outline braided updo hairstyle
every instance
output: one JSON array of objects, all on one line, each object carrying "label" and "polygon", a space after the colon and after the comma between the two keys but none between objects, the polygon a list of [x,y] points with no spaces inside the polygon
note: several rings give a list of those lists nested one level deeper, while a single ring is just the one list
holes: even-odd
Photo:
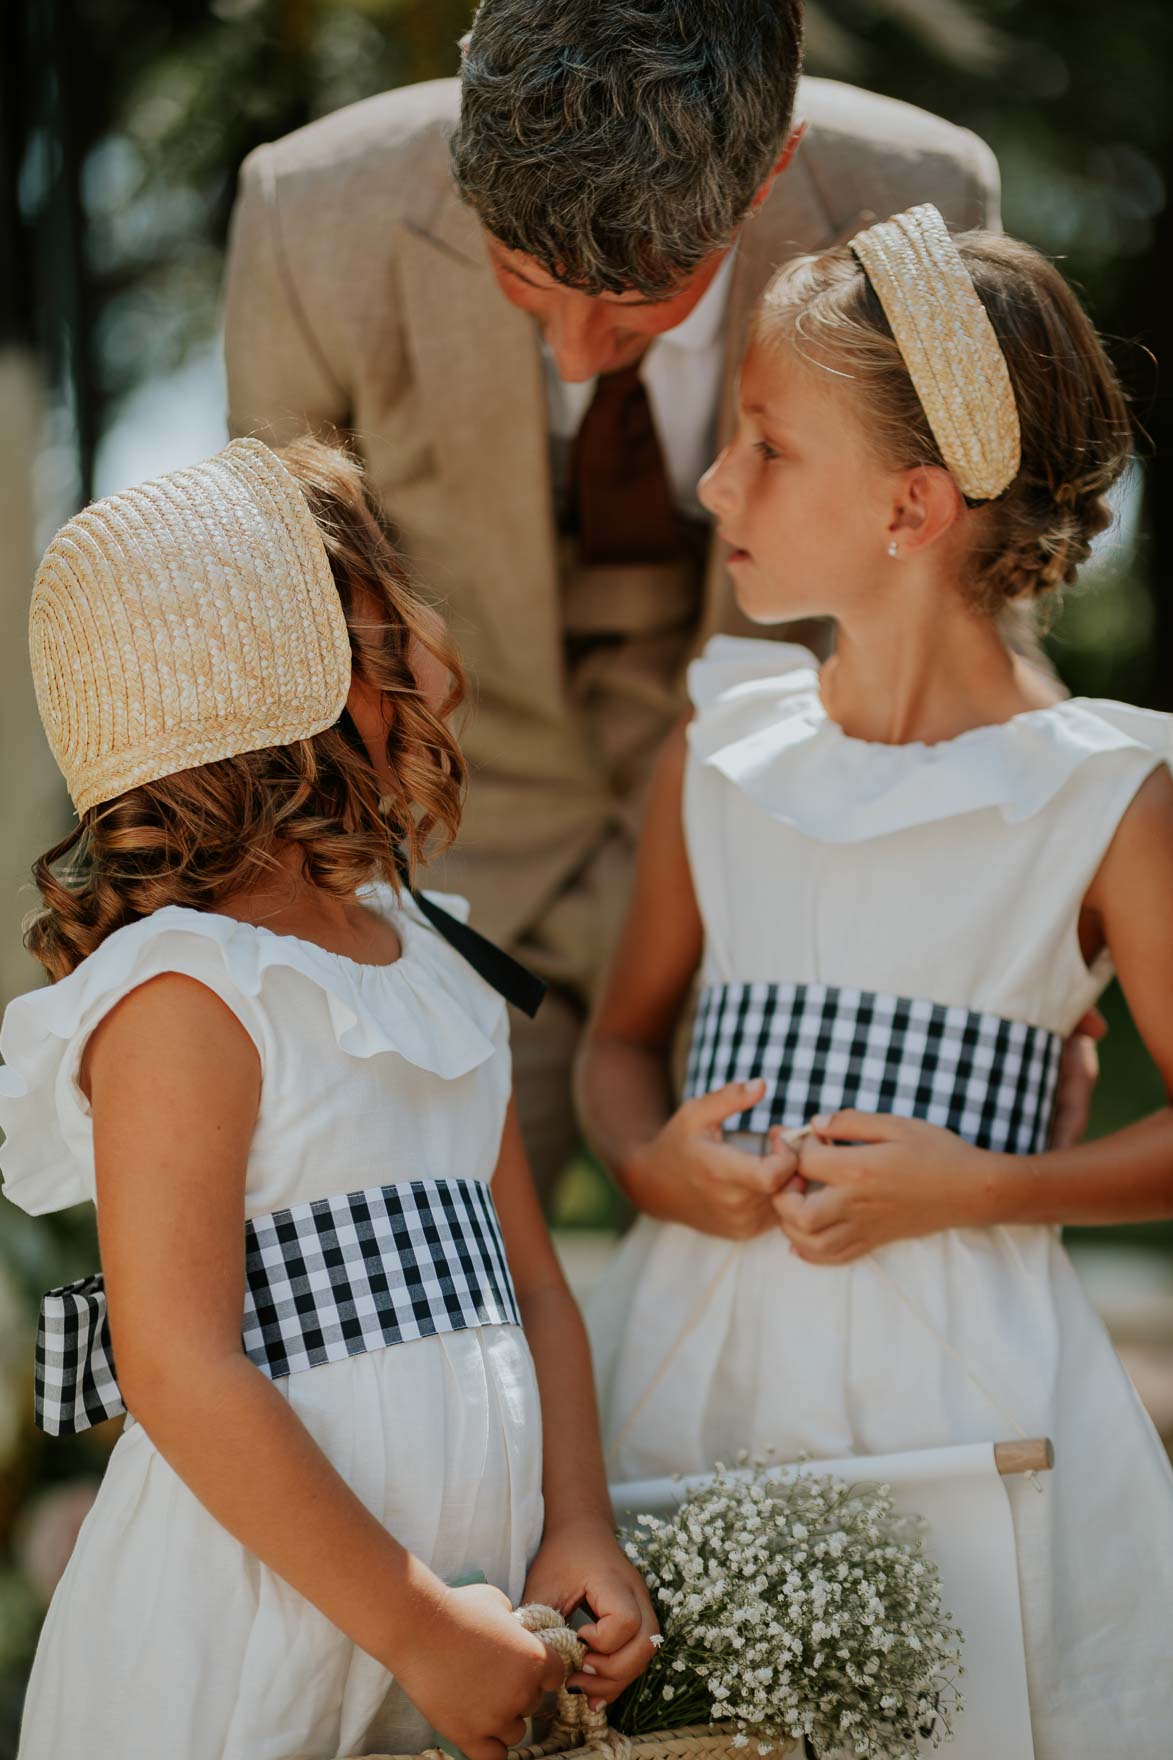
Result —
[{"label": "braided updo hairstyle", "polygon": [[[69,973],[114,930],[170,904],[209,911],[276,870],[279,848],[297,847],[309,882],[343,898],[374,879],[398,888],[400,859],[411,874],[433,840],[442,848],[457,834],[467,767],[446,721],[466,691],[460,661],[439,618],[419,602],[381,525],[357,460],[346,451],[307,437],[283,449],[279,456],[300,485],[321,533],[348,626],[353,672],[381,692],[388,704],[386,759],[395,784],[388,797],[349,717],[307,739],[228,757],[150,781],[85,811],[73,832],[33,864],[44,907],[26,925],[25,944],[55,980]],[[416,677],[413,659],[425,653],[449,673],[448,699],[434,713]]]},{"label": "braided updo hairstyle", "polygon": [[[993,615],[1033,602],[1073,580],[1096,535],[1111,522],[1107,493],[1130,461],[1133,437],[1124,395],[1098,335],[1075,295],[1056,268],[1032,247],[1001,235],[973,230],[954,239],[1004,353],[1017,403],[1021,433],[1021,467],[1007,488],[991,502],[969,502],[970,545],[963,587],[973,605]],[[944,463],[877,295],[848,244],[821,254],[797,259],[775,275],[754,317],[753,341],[766,346],[788,343],[810,364],[849,381],[860,400],[863,425],[880,460],[893,471]]]}]

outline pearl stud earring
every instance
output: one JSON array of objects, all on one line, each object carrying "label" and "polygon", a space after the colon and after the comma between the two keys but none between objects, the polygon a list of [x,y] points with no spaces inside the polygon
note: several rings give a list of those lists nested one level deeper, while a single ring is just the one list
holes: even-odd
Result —
[{"label": "pearl stud earring", "polygon": [[897,542],[893,539],[888,546],[887,553],[892,559],[897,559],[899,554]]}]

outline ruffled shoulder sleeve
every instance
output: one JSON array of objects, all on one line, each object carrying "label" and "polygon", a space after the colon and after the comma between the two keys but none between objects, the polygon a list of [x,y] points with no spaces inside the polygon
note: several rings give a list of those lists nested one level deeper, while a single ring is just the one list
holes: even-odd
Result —
[{"label": "ruffled shoulder sleeve", "polygon": [[718,635],[712,638],[688,670],[688,694],[696,712],[695,721],[731,728],[739,718],[753,718],[753,705],[768,702],[776,709],[778,701],[818,694],[818,664],[813,654],[803,646],[779,641]]},{"label": "ruffled shoulder sleeve", "polygon": [[1073,719],[1089,717],[1084,729],[1084,738],[1090,736],[1093,746],[1103,742],[1104,734],[1095,724],[1102,724],[1133,746],[1148,752],[1173,767],[1173,715],[1109,699],[1075,698],[1067,705]]},{"label": "ruffled shoulder sleeve", "polygon": [[[324,1054],[364,1060],[388,1053],[444,1081],[459,1078],[495,1058],[508,1075],[508,1022],[505,1002],[430,925],[411,899],[380,885],[363,891],[368,903],[387,914],[401,935],[401,958],[389,965],[364,965],[303,940],[213,913],[172,906],[115,932],[68,977],[11,1002],[0,1031],[0,1131],[0,1171],[5,1197],[36,1215],[94,1198],[91,1111],[76,1081],[86,1043],[101,1020],[121,999],[152,978],[171,971],[189,976],[213,991],[240,1020],[259,1051],[263,1074],[281,1079],[281,1047],[287,1035],[315,1034]],[[467,921],[469,907],[463,898],[428,894],[454,915]]]},{"label": "ruffled shoulder sleeve", "polygon": [[115,1005],[147,981],[172,971],[194,978],[216,993],[246,1028],[265,1064],[269,1043],[263,1013],[234,968],[226,935],[215,933],[215,923],[230,931],[240,926],[173,906],[116,931],[66,978],[12,1000],[0,1028],[0,1128],[5,1133],[0,1158],[4,1196],[32,1214],[43,1214],[94,1198],[92,1142],[89,1105],[77,1082],[81,1060],[90,1035]]}]

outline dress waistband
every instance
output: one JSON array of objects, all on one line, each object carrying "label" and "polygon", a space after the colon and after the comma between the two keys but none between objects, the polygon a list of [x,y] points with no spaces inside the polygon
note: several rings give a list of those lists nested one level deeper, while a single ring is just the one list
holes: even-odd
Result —
[{"label": "dress waistband", "polygon": [[[242,1341],[245,1355],[271,1379],[425,1336],[495,1324],[521,1324],[493,1198],[484,1182],[459,1179],[384,1186],[315,1200],[256,1218],[246,1224],[246,1283]],[[72,1434],[126,1411],[116,1380],[103,1277],[100,1273],[48,1292],[42,1301],[36,1342],[35,1415],[37,1425],[49,1434]]]},{"label": "dress waistband", "polygon": [[757,983],[707,986],[700,996],[687,1065],[684,1094],[691,1098],[732,1082],[764,1078],[768,1084],[763,1101],[728,1121],[729,1132],[764,1132],[775,1126],[798,1128],[815,1116],[847,1108],[919,1118],[946,1127],[977,1146],[1002,1152],[1035,1153],[1047,1145],[1063,1039],[1047,1029],[991,1014],[904,997],[822,985]]}]

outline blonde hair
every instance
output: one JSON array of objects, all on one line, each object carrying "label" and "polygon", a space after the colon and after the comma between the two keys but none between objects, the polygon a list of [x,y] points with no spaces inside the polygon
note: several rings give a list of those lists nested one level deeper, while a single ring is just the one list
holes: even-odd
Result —
[{"label": "blonde hair", "polygon": [[[325,544],[347,625],[354,674],[383,693],[392,707],[385,755],[397,785],[388,799],[348,716],[310,738],[229,757],[143,784],[83,813],[77,827],[33,865],[44,905],[26,927],[25,944],[55,980],[69,973],[113,931],[170,904],[208,910],[276,868],[279,845],[297,846],[308,882],[341,897],[376,878],[397,887],[400,849],[411,873],[434,838],[444,848],[458,830],[466,778],[466,764],[446,721],[465,695],[464,671],[443,627],[417,599],[377,516],[357,461],[346,451],[306,437],[278,454],[301,487]],[[412,670],[410,648],[415,642],[448,669],[452,687],[437,713],[428,707]]]},{"label": "blonde hair", "polygon": [[[1124,395],[1098,335],[1074,293],[1052,264],[1024,242],[976,230],[954,239],[1005,356],[1016,400],[1021,434],[1021,465],[1008,487],[992,500],[968,503],[972,539],[963,587],[971,602],[990,615],[1036,600],[1072,581],[1094,538],[1112,519],[1106,496],[1132,455],[1132,431]],[[766,346],[790,345],[809,364],[848,381],[876,455],[891,470],[945,465],[879,299],[849,244],[818,255],[796,259],[774,276],[755,313],[751,340]]]}]

